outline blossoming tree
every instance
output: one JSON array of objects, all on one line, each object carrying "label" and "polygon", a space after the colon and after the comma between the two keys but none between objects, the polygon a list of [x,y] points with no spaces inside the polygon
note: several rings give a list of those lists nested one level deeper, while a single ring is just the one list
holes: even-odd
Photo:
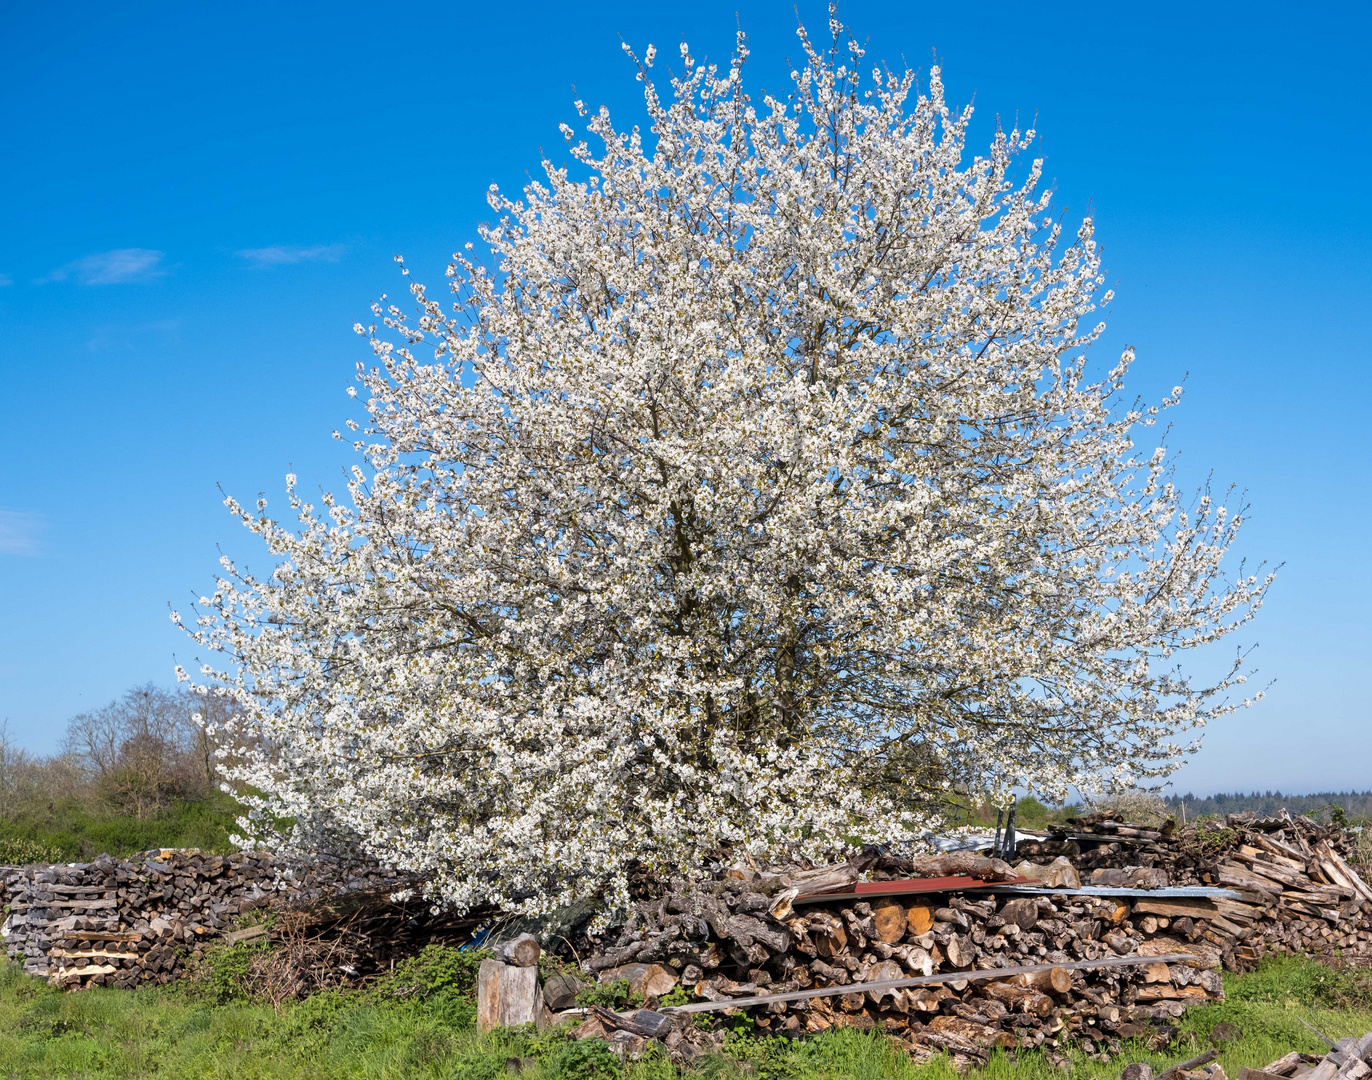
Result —
[{"label": "blossoming tree", "polygon": [[1061,792],[1164,775],[1199,724],[1234,707],[1241,666],[1201,684],[1176,667],[1176,653],[1213,642],[1253,615],[1271,578],[1220,572],[1241,520],[1223,501],[1179,492],[1162,452],[1134,447],[1161,407],[1129,407],[1118,398],[1131,353],[1095,377],[1087,371],[1103,277],[1089,218],[1072,235],[1053,222],[1036,160],[1015,172],[1033,132],[998,132],[986,155],[963,161],[970,110],[950,111],[936,68],[921,94],[911,73],[863,72],[863,53],[835,25],[832,49],[811,47],[787,98],[750,99],[743,86],[744,39],[727,71],[697,63],[684,47],[668,98],[652,82],[653,49],[638,61],[652,135],[617,130],[604,108],[588,119],[597,150],[564,126],[571,159],[512,201],[491,189],[490,267],[465,248],[448,271],[457,300],[449,307],[412,284],[419,317],[379,304],[368,335],[378,363],[359,369],[370,416],[346,498],[305,502],[289,477],[293,525],[228,501],[280,562],[267,578],[229,564],[190,633],[221,658],[201,673],[237,701],[236,727],[255,747],[231,767],[254,792],[250,827],[303,850],[349,845],[432,878],[434,899],[539,912],[591,894],[622,903],[630,866],[692,871],[714,854],[802,857],[919,835],[952,785]]}]

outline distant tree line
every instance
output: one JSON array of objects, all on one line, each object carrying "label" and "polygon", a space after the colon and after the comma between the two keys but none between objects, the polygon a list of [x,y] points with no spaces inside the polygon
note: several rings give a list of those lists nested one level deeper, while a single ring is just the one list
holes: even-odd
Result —
[{"label": "distant tree line", "polygon": [[1164,796],[1171,811],[1180,814],[1183,809],[1187,818],[1254,811],[1261,815],[1273,815],[1285,809],[1293,815],[1317,815],[1333,806],[1341,807],[1349,819],[1372,818],[1372,792],[1324,792],[1302,795],[1285,794],[1279,791],[1247,793],[1219,793],[1208,796],[1197,796],[1191,793]]},{"label": "distant tree line", "polygon": [[[233,813],[233,801],[220,792],[222,758],[213,727],[227,719],[227,706],[221,699],[148,684],[134,687],[115,700],[70,718],[57,753],[45,756],[20,748],[0,723],[0,862],[39,861],[40,856],[84,858],[107,851],[114,855],[156,846],[225,846]],[[197,714],[211,726],[196,722]]]}]

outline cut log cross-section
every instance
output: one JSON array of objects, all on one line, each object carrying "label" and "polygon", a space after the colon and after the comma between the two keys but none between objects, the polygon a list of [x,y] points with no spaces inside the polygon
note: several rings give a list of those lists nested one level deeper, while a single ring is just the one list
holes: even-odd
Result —
[{"label": "cut log cross-section", "polygon": [[906,908],[907,925],[910,933],[915,936],[920,936],[930,931],[934,924],[934,908],[927,905],[912,905]]},{"label": "cut log cross-section", "polygon": [[873,905],[872,918],[877,940],[891,945],[901,941],[908,929],[906,909],[898,903],[888,901]]}]

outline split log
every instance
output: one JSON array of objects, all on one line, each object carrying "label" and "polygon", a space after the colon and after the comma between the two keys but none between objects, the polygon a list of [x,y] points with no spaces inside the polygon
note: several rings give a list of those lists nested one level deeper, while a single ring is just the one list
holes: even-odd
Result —
[{"label": "split log", "polygon": [[1212,919],[1218,915],[1218,908],[1211,900],[1200,898],[1183,898],[1155,899],[1149,898],[1135,901],[1133,907],[1134,913],[1145,913],[1172,918],[1181,917],[1189,917],[1195,919]]},{"label": "split log", "polygon": [[1005,982],[988,982],[980,990],[988,997],[1001,1002],[1014,1011],[1044,1019],[1051,1015],[1054,1008],[1052,1000],[1046,995],[1031,989],[1014,986]]},{"label": "split log", "polygon": [[1038,901],[1031,897],[1017,897],[1003,902],[998,914],[1008,923],[1013,923],[1023,930],[1032,930],[1039,920]]},{"label": "split log", "polygon": [[900,904],[893,901],[883,901],[873,906],[871,916],[877,940],[887,944],[897,943],[905,936],[909,929],[906,909]]},{"label": "split log", "polygon": [[603,984],[624,980],[628,982],[630,992],[649,997],[660,997],[670,992],[678,983],[678,978],[670,969],[658,964],[633,963],[602,971],[599,976],[599,981]]},{"label": "split log", "polygon": [[[867,979],[875,983],[899,980],[903,977],[904,971],[896,961],[886,960],[874,965],[868,973]],[[902,1006],[906,1003],[903,989],[872,989],[865,992],[873,1005],[880,1006],[883,1000],[890,998],[896,998]]]},{"label": "split log", "polygon": [[532,934],[523,933],[511,941],[496,945],[493,951],[498,959],[508,964],[518,967],[535,967],[538,963],[542,951],[538,941]]},{"label": "split log", "polygon": [[810,935],[814,943],[818,955],[826,958],[840,955],[846,950],[848,937],[841,920],[830,917],[821,921],[812,921],[810,927]]},{"label": "split log", "polygon": [[568,974],[560,974],[552,977],[543,984],[544,1003],[553,1013],[575,1007],[577,995],[587,986],[580,979]]},{"label": "split log", "polygon": [[991,1026],[956,1016],[942,1015],[930,1020],[929,1027],[933,1032],[945,1035],[953,1035],[975,1046],[988,1048],[995,1047],[1014,1047],[1018,1045],[1018,1039],[1012,1034]]},{"label": "split log", "polygon": [[1218,1058],[1219,1054],[1218,1050],[1210,1050],[1171,1067],[1158,1075],[1157,1080],[1177,1080],[1178,1074],[1187,1071],[1198,1068]]},{"label": "split log", "polygon": [[1060,997],[1068,994],[1072,988],[1071,973],[1064,968],[1056,966],[1048,969],[1019,976],[1020,984],[1044,994],[1049,994]]},{"label": "split log", "polygon": [[963,876],[982,881],[1012,881],[1018,876],[1005,861],[963,851],[914,860],[914,876],[930,878]]},{"label": "split log", "polygon": [[1301,1063],[1301,1056],[1299,1052],[1293,1051],[1265,1066],[1259,1071],[1279,1077],[1288,1077],[1298,1069]]},{"label": "split log", "polygon": [[1056,888],[1079,889],[1081,885],[1079,873],[1066,856],[1060,856],[1044,866],[1024,860],[1013,868],[1016,875],[1027,879],[1034,884],[1047,888]]},{"label": "split log", "polygon": [[971,942],[964,936],[955,934],[950,937],[947,944],[944,948],[948,962],[955,970],[970,967],[977,957]]}]

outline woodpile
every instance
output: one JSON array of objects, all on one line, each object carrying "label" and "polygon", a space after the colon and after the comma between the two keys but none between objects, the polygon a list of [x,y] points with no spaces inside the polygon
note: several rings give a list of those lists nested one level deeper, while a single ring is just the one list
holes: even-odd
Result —
[{"label": "woodpile", "polygon": [[378,889],[395,880],[333,862],[307,868],[280,865],[267,853],[245,853],[223,856],[163,849],[119,861],[104,855],[90,863],[0,868],[7,911],[2,930],[7,954],[30,973],[71,989],[100,984],[128,988],[147,983],[165,983],[178,977],[207,944],[230,932],[239,917],[272,904],[298,904],[359,888]]},{"label": "woodpile", "polygon": [[1206,939],[1220,948],[1227,966],[1235,970],[1249,969],[1270,950],[1318,956],[1337,953],[1362,962],[1372,961],[1372,891],[1345,857],[1351,842],[1347,831],[1336,826],[1323,826],[1308,818],[1280,815],[1261,819],[1250,813],[1230,815],[1223,824],[1210,819],[1178,830],[1173,821],[1156,830],[1115,820],[1101,814],[1081,819],[1045,838],[1022,841],[1017,854],[1031,859],[1059,855],[1075,861],[1083,873],[1083,884],[1119,887],[1218,886],[1238,894],[1234,899],[1205,902],[1181,900],[1135,904],[1135,909],[1165,917],[1206,917]]},{"label": "woodpile", "polygon": [[276,883],[270,856],[249,853],[230,856],[204,856],[199,853],[161,850],[120,861],[104,856],[90,863],[16,868],[4,874],[9,914],[3,926],[7,952],[32,974],[46,976],[53,984],[77,988],[90,985],[132,986],[147,982],[166,983],[180,974],[187,960],[201,952],[205,943],[229,929],[234,918],[269,903]]},{"label": "woodpile", "polygon": [[[668,993],[699,1006],[746,1009],[760,1031],[800,1034],[844,1025],[891,1032],[922,1054],[945,1049],[964,1061],[984,1059],[991,1045],[1059,1047],[1069,1040],[1110,1052],[1121,1038],[1142,1035],[1165,1043],[1173,1020],[1189,1005],[1220,994],[1219,968],[1245,969],[1273,950],[1372,962],[1372,891],[1349,861],[1350,838],[1344,830],[1302,818],[1233,815],[1224,822],[1150,827],[1097,814],[1019,843],[1014,865],[969,851],[916,859],[874,853],[838,866],[727,870],[706,883],[672,882],[640,902],[625,924],[605,939],[576,940],[581,977],[565,976],[542,987],[548,1008],[568,1015],[585,980],[626,981],[651,1012]],[[119,861],[105,857],[86,864],[0,868],[7,910],[3,928],[6,951],[30,972],[70,988],[164,983],[180,976],[211,941],[240,939],[261,931],[234,931],[246,915],[269,905],[277,909],[272,951],[254,960],[253,985],[277,1001],[338,985],[356,985],[430,943],[463,944],[497,913],[434,914],[425,901],[393,902],[398,879],[367,868],[325,861],[309,866],[282,864],[262,852],[224,856],[162,849]],[[634,1021],[577,1013],[581,1031],[609,1033],[627,1047],[639,1038],[676,1038],[681,1056],[701,1052],[708,1032],[668,1025],[655,1037],[651,1015]],[[1018,973],[987,978],[977,973],[1013,969]]]},{"label": "woodpile", "polygon": [[[1122,899],[1079,895],[1017,895],[995,881],[1007,877],[1004,862],[963,855],[957,864],[879,858],[818,871],[759,873],[737,868],[730,876],[694,889],[681,882],[661,900],[641,903],[618,935],[583,965],[604,984],[622,979],[644,990],[648,1009],[679,985],[693,1001],[746,1008],[760,1031],[797,1034],[844,1026],[888,1032],[924,1056],[947,1049],[957,1061],[985,1060],[993,1046],[1057,1048],[1069,1039],[1108,1051],[1131,1035],[1169,1041],[1172,1021],[1190,1004],[1222,997],[1220,948],[1206,938],[1209,919],[1151,914]],[[949,869],[961,869],[965,888],[949,891],[856,898],[857,877],[892,880],[912,871],[932,870],[940,881],[955,880]],[[928,978],[933,985],[868,990],[867,984]],[[833,989],[823,996],[799,996],[815,989]],[[817,896],[816,879],[828,886]]]},{"label": "woodpile", "polygon": [[426,945],[464,946],[471,942],[475,930],[490,921],[495,911],[481,908],[462,915],[433,910],[432,904],[420,896],[396,901],[389,890],[372,890],[296,906],[290,893],[284,894],[272,926],[270,936],[271,948],[253,956],[243,986],[279,1007],[285,1001],[303,998],[317,991],[343,987],[358,987],[404,960],[418,955]]},{"label": "woodpile", "polygon": [[[1020,842],[1014,866],[967,851],[920,861],[874,854],[838,867],[762,870],[735,867],[719,880],[693,885],[675,881],[664,895],[642,901],[618,933],[598,943],[581,968],[603,984],[625,979],[652,1013],[668,992],[691,1002],[685,1009],[745,1010],[761,1032],[800,1034],[844,1026],[883,1031],[904,1041],[920,1057],[947,1050],[958,1065],[985,1060],[994,1046],[1059,1048],[1069,1041],[1103,1055],[1117,1053],[1124,1037],[1143,1037],[1159,1049],[1171,1040],[1174,1020],[1190,1005],[1222,998],[1221,966],[1242,971],[1273,950],[1372,959],[1372,892],[1348,861],[1346,833],[1302,818],[1232,815],[1226,822],[1152,828],[1095,815],[1053,834]],[[576,1030],[633,1048],[649,1021],[593,1013]],[[1054,865],[1081,880],[1030,888],[1017,875],[1041,884]],[[573,996],[561,985],[548,996],[550,1008],[571,1006]]]}]

